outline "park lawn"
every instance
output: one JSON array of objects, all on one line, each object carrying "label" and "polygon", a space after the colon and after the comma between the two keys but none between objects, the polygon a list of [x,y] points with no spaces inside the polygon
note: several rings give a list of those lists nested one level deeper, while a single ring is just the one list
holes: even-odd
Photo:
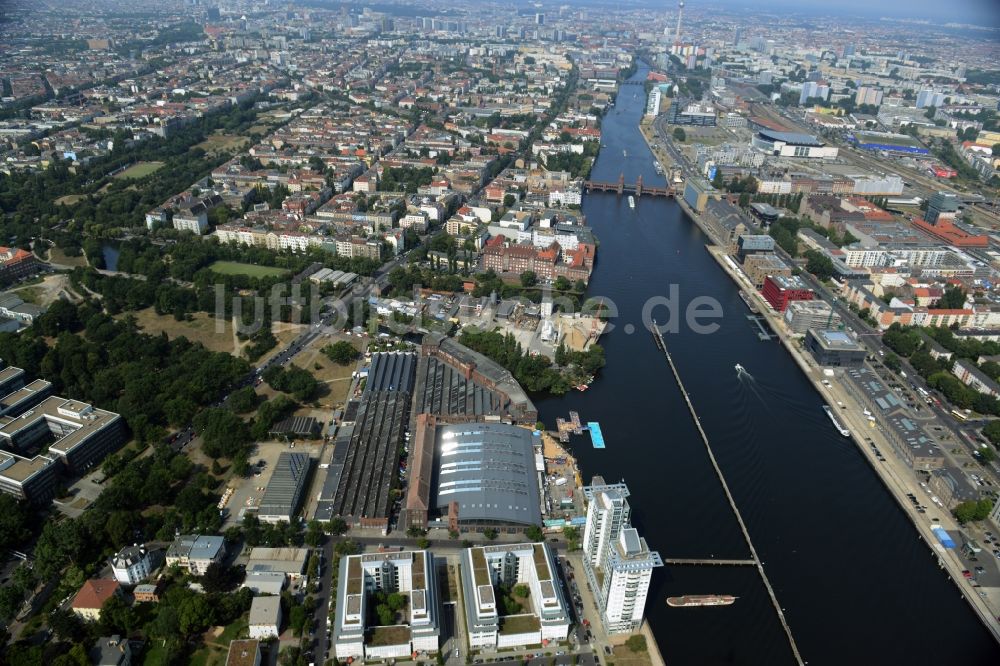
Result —
[{"label": "park lawn", "polygon": [[[327,407],[334,408],[339,404],[346,402],[351,382],[351,376],[356,367],[356,361],[344,366],[338,365],[329,359],[321,350],[325,347],[337,341],[342,338],[335,335],[328,337],[324,335],[320,337],[298,355],[293,362],[312,373],[320,385],[318,395],[320,403]],[[352,338],[348,340],[360,351],[364,343],[359,339]]]},{"label": "park lawn", "polygon": [[165,163],[158,161],[150,161],[146,162],[139,162],[129,167],[122,172],[115,175],[115,178],[122,178],[139,179],[154,173],[162,167]]},{"label": "park lawn", "polygon": [[86,266],[88,263],[84,255],[74,256],[67,256],[62,249],[53,247],[49,249],[48,260],[54,263],[69,266]]},{"label": "park lawn", "polygon": [[209,266],[209,269],[216,273],[224,275],[246,275],[252,277],[281,277],[288,274],[288,270],[279,268],[227,261],[217,261]]},{"label": "park lawn", "polygon": [[193,147],[202,149],[207,153],[218,154],[222,152],[234,150],[244,147],[248,140],[243,137],[225,134],[218,131]]},{"label": "park lawn", "polygon": [[189,666],[224,666],[227,660],[228,651],[215,646],[206,646],[199,649],[190,655],[188,662]]},{"label": "park lawn", "polygon": [[248,630],[247,618],[241,618],[228,625],[213,641],[223,645],[228,645],[231,641],[241,637],[241,635],[246,634]]},{"label": "park lawn", "polygon": [[143,657],[143,664],[146,666],[159,666],[167,664],[167,659],[168,655],[165,646],[158,642],[145,649]]},{"label": "park lawn", "polygon": [[[191,321],[176,321],[172,315],[158,315],[153,307],[128,313],[135,316],[139,327],[146,333],[153,334],[166,333],[170,340],[183,336],[192,342],[202,343],[209,351],[230,353],[234,353],[234,337],[230,319],[218,320],[206,313],[198,312],[189,314]],[[217,326],[223,328],[222,332],[218,332]]]},{"label": "park lawn", "polygon": [[617,666],[651,666],[652,662],[650,655],[648,651],[634,652],[625,645],[615,645],[613,656],[608,658],[608,662],[612,662]]},{"label": "park lawn", "polygon": [[209,630],[203,636],[203,645],[191,655],[188,663],[195,666],[222,666],[226,663],[228,652],[228,647],[231,641],[246,633],[248,626],[245,615],[224,628],[218,627]]}]

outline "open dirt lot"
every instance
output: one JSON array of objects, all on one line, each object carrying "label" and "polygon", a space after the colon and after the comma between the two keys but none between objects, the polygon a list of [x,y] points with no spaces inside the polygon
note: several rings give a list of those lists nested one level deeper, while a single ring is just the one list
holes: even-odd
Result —
[{"label": "open dirt lot", "polygon": [[55,203],[59,205],[72,205],[76,203],[85,198],[85,195],[65,195],[55,200]]},{"label": "open dirt lot", "polygon": [[76,301],[80,299],[79,295],[74,292],[70,286],[68,276],[61,274],[47,276],[39,283],[14,288],[9,291],[15,294],[27,303],[32,303],[43,307],[47,307],[60,298],[64,297],[72,301]]},{"label": "open dirt lot", "polygon": [[700,143],[711,146],[718,145],[727,141],[733,141],[735,137],[724,128],[718,127],[683,127],[684,130],[687,135],[687,142],[696,143]]}]

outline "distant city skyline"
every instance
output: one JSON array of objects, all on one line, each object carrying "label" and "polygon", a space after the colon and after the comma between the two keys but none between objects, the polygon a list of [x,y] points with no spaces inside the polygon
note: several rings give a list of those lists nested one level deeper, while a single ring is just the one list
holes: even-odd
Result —
[{"label": "distant city skyline", "polygon": [[[1000,29],[1000,3],[995,0],[958,0],[944,4],[936,0],[885,0],[881,2],[871,2],[867,0],[840,0],[833,4],[825,0],[763,0],[751,2],[747,0],[686,0],[686,10],[697,12],[700,8],[742,10],[758,13],[781,10],[795,13],[829,15],[857,15],[872,18],[885,17],[935,20],[986,26]],[[637,3],[621,2],[612,5],[616,8],[626,9],[630,4],[646,7],[662,6],[670,13],[676,12],[677,0],[641,0]],[[607,4],[598,0],[570,0],[570,4],[584,5]]]},{"label": "distant city skyline", "polygon": [[[958,0],[944,4],[937,0],[883,0],[876,2],[865,0],[838,0],[835,4],[824,0],[765,0],[749,3],[744,0],[712,0],[704,6],[718,5],[745,8],[756,11],[771,9],[786,9],[827,14],[858,14],[866,16],[880,17],[941,19],[952,22],[998,26],[1000,22],[1000,4],[993,0]],[[687,3],[687,8],[691,9],[702,3],[697,0]]]}]

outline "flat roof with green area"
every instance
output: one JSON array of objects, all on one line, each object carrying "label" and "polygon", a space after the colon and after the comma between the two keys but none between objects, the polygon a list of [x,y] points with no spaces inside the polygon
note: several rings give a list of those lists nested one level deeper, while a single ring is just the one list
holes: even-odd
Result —
[{"label": "flat roof with green area", "polygon": [[424,553],[418,551],[413,554],[412,573],[412,587],[416,590],[422,590],[426,587],[425,564]]},{"label": "flat roof with green area", "polygon": [[470,555],[472,560],[473,568],[474,583],[478,586],[488,585],[492,585],[492,579],[489,574],[489,570],[484,553],[480,548],[471,548]]},{"label": "flat roof with green area", "polygon": [[216,273],[224,275],[246,275],[252,277],[280,277],[285,275],[290,271],[280,268],[227,261],[217,261],[209,266],[210,270]]},{"label": "flat roof with green area", "polygon": [[130,166],[123,171],[115,175],[116,178],[124,178],[139,179],[154,173],[162,167],[165,163],[158,161],[151,161],[147,162],[139,162]]},{"label": "flat roof with green area", "polygon": [[544,544],[539,544],[533,545],[534,561],[538,580],[551,580],[551,574],[548,565],[548,559],[545,552]]},{"label": "flat roof with green area", "polygon": [[507,616],[503,618],[499,632],[502,634],[516,634],[537,631],[540,629],[540,620],[534,615],[517,615],[513,616]]},{"label": "flat roof with green area", "polygon": [[347,594],[361,594],[363,590],[363,577],[361,563],[359,559],[352,557],[348,559],[347,579]]},{"label": "flat roof with green area", "polygon": [[367,644],[373,646],[399,645],[410,642],[410,627],[399,625],[394,626],[376,627],[371,630],[371,637]]}]

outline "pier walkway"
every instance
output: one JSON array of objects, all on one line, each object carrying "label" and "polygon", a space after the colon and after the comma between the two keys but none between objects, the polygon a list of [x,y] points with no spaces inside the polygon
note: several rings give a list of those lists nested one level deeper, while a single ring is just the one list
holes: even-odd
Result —
[{"label": "pier walkway", "polygon": [[756,567],[771,600],[789,642],[795,660],[801,666],[805,663],[802,658],[783,612],[750,537],[749,532],[712,450],[709,440],[701,424],[700,420],[662,336],[654,319],[651,331],[658,348],[664,353],[679,389],[686,402],[691,415],[703,441],[708,456],[736,518],[751,555],[753,565]]},{"label": "pier walkway", "polygon": [[664,558],[663,560],[666,564],[675,565],[710,565],[733,566],[756,566],[757,562],[752,559],[732,559],[710,558],[706,559],[688,558]]},{"label": "pier walkway", "polygon": [[749,314],[746,318],[756,326],[758,337],[763,341],[768,341],[777,336],[771,333],[766,326],[767,322],[766,318],[758,314]]}]

